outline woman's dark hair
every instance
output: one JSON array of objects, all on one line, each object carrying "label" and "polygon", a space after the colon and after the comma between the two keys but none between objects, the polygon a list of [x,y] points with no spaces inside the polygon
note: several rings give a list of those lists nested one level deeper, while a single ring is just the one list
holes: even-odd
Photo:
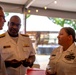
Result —
[{"label": "woman's dark hair", "polygon": [[73,39],[73,43],[75,40],[75,30],[73,28],[69,27],[63,27],[63,28],[66,32],[68,35],[72,35]]}]

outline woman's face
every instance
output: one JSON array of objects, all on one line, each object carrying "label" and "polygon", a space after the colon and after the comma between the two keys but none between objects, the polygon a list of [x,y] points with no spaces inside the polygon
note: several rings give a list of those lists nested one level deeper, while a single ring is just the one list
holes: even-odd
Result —
[{"label": "woman's face", "polygon": [[57,36],[58,40],[58,44],[62,45],[62,46],[67,44],[70,38],[70,35],[67,34],[64,28],[62,28],[59,33],[58,38]]}]

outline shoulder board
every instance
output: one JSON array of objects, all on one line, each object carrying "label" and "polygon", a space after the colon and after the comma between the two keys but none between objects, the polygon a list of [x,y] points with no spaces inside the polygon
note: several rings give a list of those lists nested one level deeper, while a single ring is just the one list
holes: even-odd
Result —
[{"label": "shoulder board", "polygon": [[0,38],[1,38],[5,37],[5,33],[1,34],[0,33]]},{"label": "shoulder board", "polygon": [[22,36],[29,37],[29,35],[25,34],[21,34]]}]

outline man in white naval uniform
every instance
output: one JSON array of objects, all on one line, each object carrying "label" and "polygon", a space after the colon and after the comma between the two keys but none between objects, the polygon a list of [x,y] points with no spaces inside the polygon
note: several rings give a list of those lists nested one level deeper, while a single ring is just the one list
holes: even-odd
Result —
[{"label": "man in white naval uniform", "polygon": [[[5,64],[2,58],[1,53],[2,49],[0,47],[0,75],[8,75],[6,73],[6,69]],[[6,22],[3,9],[0,5],[0,30],[2,30],[4,25],[4,22]],[[2,37],[1,35],[0,37]]]},{"label": "man in white naval uniform", "polygon": [[8,23],[8,29],[6,33],[2,34],[3,36],[4,37],[0,38],[0,42],[2,49],[3,47],[2,52],[2,56],[5,62],[6,66],[6,68],[8,75],[25,75],[26,68],[29,66],[29,67],[33,67],[32,66],[35,60],[35,51],[32,45],[32,43],[30,39],[27,35],[19,34],[18,33],[21,25],[21,21],[19,17],[15,15],[11,17],[9,22]]}]

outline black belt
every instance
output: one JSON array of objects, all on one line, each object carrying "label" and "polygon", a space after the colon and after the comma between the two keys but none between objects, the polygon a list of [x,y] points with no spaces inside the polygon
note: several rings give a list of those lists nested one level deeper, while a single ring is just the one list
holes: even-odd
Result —
[{"label": "black belt", "polygon": [[6,68],[9,67],[17,68],[18,67],[22,64],[24,67],[29,67],[27,66],[32,67],[33,63],[28,62],[25,60],[17,61],[19,60],[14,59],[13,60],[7,61],[5,61],[5,64]]}]

